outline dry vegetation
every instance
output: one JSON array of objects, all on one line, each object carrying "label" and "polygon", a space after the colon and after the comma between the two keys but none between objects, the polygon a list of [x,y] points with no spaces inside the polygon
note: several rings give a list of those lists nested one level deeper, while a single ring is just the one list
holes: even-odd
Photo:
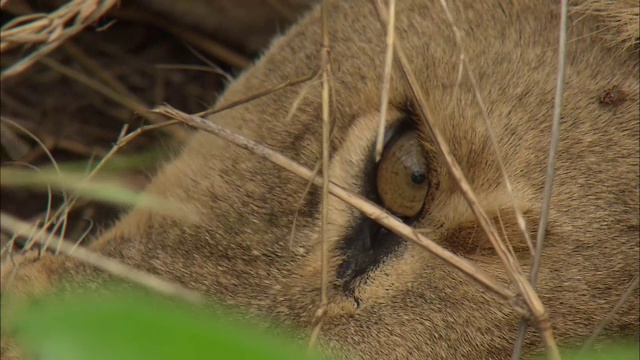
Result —
[{"label": "dry vegetation", "polygon": [[[146,13],[143,20],[135,20],[142,11],[132,6],[113,7],[115,1],[76,1],[57,8],[54,1],[37,2],[38,8],[25,1],[3,2],[2,21],[2,86],[1,90],[2,120],[2,164],[3,170],[2,211],[33,223],[49,223],[48,229],[76,240],[96,231],[117,213],[116,207],[81,198],[71,206],[73,191],[46,191],[8,186],[11,174],[18,176],[35,172],[52,175],[60,168],[82,177],[99,165],[105,167],[93,174],[104,180],[106,174],[114,174],[107,179],[134,191],[142,188],[157,164],[167,154],[156,150],[170,149],[180,143],[189,130],[178,126],[164,127],[159,131],[138,131],[124,139],[123,129],[129,134],[144,126],[165,121],[149,111],[152,106],[166,102],[190,112],[198,112],[209,108],[222,88],[228,74],[238,69],[210,56],[207,46],[222,46],[211,41],[192,44],[175,35],[175,31],[189,32],[181,29],[170,31],[157,25],[164,23],[159,15]],[[3,231],[3,247],[11,235]],[[57,210],[66,202],[59,218],[55,217]]]},{"label": "dry vegetation", "polygon": [[[402,40],[393,37],[393,0],[386,7],[374,0],[383,27],[388,30],[385,80],[389,81],[391,59],[395,58],[412,90],[421,118],[432,131],[452,173],[456,174],[462,193],[482,225],[518,290],[516,295],[474,264],[451,253],[367,201],[331,183],[327,172],[307,169],[283,156],[203,119],[206,115],[229,108],[209,109],[231,74],[249,64],[251,55],[215,42],[193,30],[163,20],[161,16],[127,4],[122,6],[114,0],[75,1],[62,6],[55,1],[38,2],[2,0],[2,92],[2,234],[3,275],[12,268],[6,264],[14,252],[32,248],[33,244],[57,244],[53,248],[132,281],[144,284],[158,291],[198,302],[203,301],[199,295],[111,260],[78,248],[77,244],[110,222],[118,212],[119,205],[132,205],[122,196],[107,205],[94,187],[83,192],[80,186],[64,186],[64,181],[79,184],[100,180],[97,186],[116,185],[114,192],[141,190],[159,162],[184,140],[190,129],[181,123],[213,133],[270,160],[276,164],[322,187],[325,198],[330,193],[345,201],[406,239],[416,243],[457,268],[508,302],[537,325],[551,358],[559,355],[543,305],[535,292],[535,269],[529,280],[512,252],[484,212],[447,146],[426,120],[435,118],[421,89],[415,85],[413,72],[402,49]],[[318,49],[318,72],[265,91],[231,105],[240,106],[245,102],[288,86],[318,78],[323,82],[323,170],[328,168],[330,90],[329,41],[323,36],[322,47]],[[322,302],[316,318],[311,345],[320,330],[326,303],[326,279],[323,279]],[[544,238],[537,239],[537,249],[525,230],[524,218],[520,215],[520,225],[533,257],[540,252]],[[556,109],[560,108],[563,73],[558,74]],[[553,153],[552,149],[546,193],[550,193],[553,176]],[[460,71],[469,71],[461,46]],[[322,211],[323,225],[328,215],[325,206]],[[21,181],[19,177],[31,177],[31,181]],[[560,37],[560,49],[567,39]],[[557,123],[560,114],[558,109],[554,114]],[[527,325],[523,319],[521,334]],[[381,84],[381,88],[388,90],[388,84]],[[547,217],[543,214],[541,228]]]}]

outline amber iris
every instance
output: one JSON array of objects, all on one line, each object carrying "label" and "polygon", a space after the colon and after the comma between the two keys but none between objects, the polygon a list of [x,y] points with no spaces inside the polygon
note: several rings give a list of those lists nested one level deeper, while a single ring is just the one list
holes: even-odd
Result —
[{"label": "amber iris", "polygon": [[422,210],[429,188],[427,160],[421,147],[416,130],[402,133],[388,143],[378,164],[377,171],[377,190],[383,204],[388,210],[400,216],[407,217],[415,217]]}]

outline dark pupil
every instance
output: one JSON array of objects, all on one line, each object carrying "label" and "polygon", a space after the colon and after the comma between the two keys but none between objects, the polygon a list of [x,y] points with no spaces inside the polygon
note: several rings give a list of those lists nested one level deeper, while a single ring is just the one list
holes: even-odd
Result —
[{"label": "dark pupil", "polygon": [[412,182],[418,185],[424,183],[424,182],[426,179],[426,175],[421,171],[416,171],[411,174],[411,178]]}]

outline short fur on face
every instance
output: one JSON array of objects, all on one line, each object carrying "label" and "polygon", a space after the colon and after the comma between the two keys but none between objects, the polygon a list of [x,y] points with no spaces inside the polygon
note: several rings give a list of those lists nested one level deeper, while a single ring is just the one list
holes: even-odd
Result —
[{"label": "short fur on face", "polygon": [[[585,339],[614,305],[638,271],[639,231],[639,134],[637,37],[630,36],[637,21],[637,3],[621,1],[608,12],[589,11],[599,3],[586,0],[571,13],[561,131],[551,212],[536,290],[549,313],[556,339],[565,346]],[[295,235],[291,243],[288,236],[307,182],[210,134],[197,132],[179,155],[158,173],[147,190],[196,209],[198,221],[183,221],[135,208],[94,244],[93,249],[149,272],[177,281],[218,301],[264,315],[307,332],[320,301],[320,197],[317,188],[307,195],[298,214]],[[343,349],[354,358],[370,359],[413,358],[509,358],[520,318],[516,311],[416,245],[387,236],[383,241],[397,241],[396,246],[383,246],[379,258],[359,254],[363,232],[376,228],[363,215],[334,197],[329,198],[330,279],[329,312],[321,330],[321,344],[330,351]],[[477,80],[519,208],[524,213],[533,239],[540,213],[549,144],[556,76],[560,7],[554,1],[462,0],[448,2],[464,41],[464,51]],[[433,125],[441,131],[488,215],[504,226],[504,232],[527,272],[532,261],[518,228],[475,93],[467,75],[458,80],[460,49],[439,1],[399,0],[397,6],[397,34],[436,113]],[[385,46],[384,33],[370,0],[331,1],[329,10],[334,122],[330,173],[333,181],[349,190],[375,200],[370,184],[376,170],[372,155],[377,128]],[[290,87],[209,119],[263,144],[312,169],[320,159],[322,130],[320,84],[314,82],[292,118],[286,117],[302,86]],[[469,258],[506,283],[507,275],[449,174],[429,134],[423,132],[421,144],[429,157],[431,189],[423,216],[412,226],[425,230],[432,239],[453,252]],[[273,44],[266,54],[227,89],[219,106],[284,82],[305,76],[317,69],[321,30],[319,11],[313,11]],[[64,282],[100,282],[102,273],[67,258],[46,257],[19,270],[11,291],[30,294],[47,291]],[[389,123],[418,123],[407,86],[396,70],[391,82]],[[638,290],[605,328],[605,336],[638,335]],[[525,347],[528,354],[541,349],[540,337],[530,328]],[[603,101],[613,87],[624,94],[622,101]],[[355,274],[356,261],[365,270]]]}]

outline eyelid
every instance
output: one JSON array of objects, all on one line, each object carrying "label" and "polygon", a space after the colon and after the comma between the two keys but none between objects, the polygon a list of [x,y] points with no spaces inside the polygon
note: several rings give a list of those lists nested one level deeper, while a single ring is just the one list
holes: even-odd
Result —
[{"label": "eyelid", "polygon": [[[415,124],[413,122],[409,117],[406,116],[401,119],[391,124],[386,127],[384,136],[383,145],[383,154],[386,149],[391,142],[400,135],[401,135],[405,132],[415,128]],[[371,154],[374,160],[374,164],[378,163],[375,156],[375,145]]]}]

